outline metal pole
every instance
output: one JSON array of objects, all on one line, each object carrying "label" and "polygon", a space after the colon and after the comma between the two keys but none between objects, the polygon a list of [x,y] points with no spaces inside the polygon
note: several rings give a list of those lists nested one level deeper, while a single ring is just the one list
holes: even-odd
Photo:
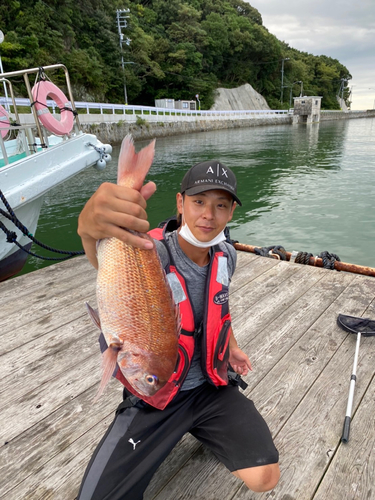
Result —
[{"label": "metal pole", "polygon": [[354,360],[351,378],[349,394],[346,412],[341,440],[344,443],[348,443],[349,439],[352,409],[354,396],[354,392],[356,380],[356,375],[358,360],[360,343],[361,339],[361,332],[358,332],[357,337],[356,347]]}]

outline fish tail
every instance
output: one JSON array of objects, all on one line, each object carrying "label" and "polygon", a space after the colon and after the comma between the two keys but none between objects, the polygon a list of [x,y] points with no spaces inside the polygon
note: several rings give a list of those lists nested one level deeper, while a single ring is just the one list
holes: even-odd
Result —
[{"label": "fish tail", "polygon": [[113,347],[108,347],[104,352],[102,356],[102,377],[100,385],[93,401],[93,404],[97,402],[97,401],[103,393],[105,388],[107,385],[116,368],[118,349]]},{"label": "fish tail", "polygon": [[154,158],[155,146],[155,139],[140,151],[136,153],[132,136],[129,134],[123,139],[118,162],[118,167],[117,184],[135,189],[140,190]]}]

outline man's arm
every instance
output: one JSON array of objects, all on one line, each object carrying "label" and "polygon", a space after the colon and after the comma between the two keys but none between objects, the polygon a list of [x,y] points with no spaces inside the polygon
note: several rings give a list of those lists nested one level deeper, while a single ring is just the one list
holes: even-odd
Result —
[{"label": "man's arm", "polygon": [[136,190],[109,183],[102,184],[85,205],[78,219],[78,233],[81,238],[86,255],[92,265],[97,269],[96,244],[97,240],[109,237],[114,237],[130,245],[144,249],[152,249],[152,243],[131,233],[125,229],[146,233],[149,229],[146,210],[146,202],[155,191],[157,187],[152,181],[143,186],[140,192]]}]

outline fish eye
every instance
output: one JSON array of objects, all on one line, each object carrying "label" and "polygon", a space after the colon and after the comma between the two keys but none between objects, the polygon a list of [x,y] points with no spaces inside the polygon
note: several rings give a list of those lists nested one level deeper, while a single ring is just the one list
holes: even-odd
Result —
[{"label": "fish eye", "polygon": [[147,383],[147,384],[152,385],[156,384],[158,380],[158,378],[156,376],[152,375],[146,375],[145,379]]}]

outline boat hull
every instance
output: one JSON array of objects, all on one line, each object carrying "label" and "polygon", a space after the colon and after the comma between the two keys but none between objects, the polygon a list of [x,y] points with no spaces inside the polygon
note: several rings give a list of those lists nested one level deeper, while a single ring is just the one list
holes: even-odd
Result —
[{"label": "boat hull", "polygon": [[[0,231],[0,282],[18,273],[22,268],[28,257],[28,253],[22,250],[15,244],[7,242],[7,235],[2,231]],[[40,196],[29,203],[16,208],[14,212],[16,216],[29,231],[33,235],[35,234],[40,213],[44,197]],[[0,220],[6,227],[10,231],[16,233],[16,241],[29,252],[32,244],[30,238],[23,234],[21,230],[5,217],[0,214]]]},{"label": "boat hull", "polygon": [[[24,250],[18,249],[9,255],[4,259],[0,261],[0,282],[5,280],[15,275],[20,272],[25,264],[28,257],[28,255]],[[31,247],[31,242],[23,247],[29,251]]]},{"label": "boat hull", "polygon": [[[28,229],[31,234],[35,234],[38,220],[44,196],[49,190],[64,182],[86,168],[96,164],[100,158],[100,154],[93,146],[100,149],[103,145],[94,135],[81,133],[76,136],[52,146],[42,151],[0,168],[0,188],[12,210],[23,225]],[[28,254],[19,249],[17,245],[7,242],[7,235],[0,229],[0,281],[4,280],[20,271],[27,258]],[[8,230],[16,232],[18,243],[23,246],[30,245],[30,239],[26,236],[7,218],[0,214],[0,221],[6,226]],[[5,212],[9,212],[4,204],[0,199],[0,208]]]}]

